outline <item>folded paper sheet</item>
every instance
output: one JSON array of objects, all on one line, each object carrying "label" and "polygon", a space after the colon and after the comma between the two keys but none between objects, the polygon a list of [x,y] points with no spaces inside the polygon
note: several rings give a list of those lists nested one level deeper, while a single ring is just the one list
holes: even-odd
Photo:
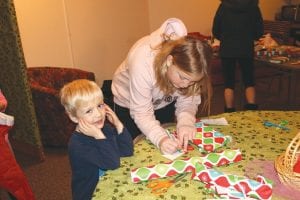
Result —
[{"label": "folded paper sheet", "polygon": [[205,119],[201,119],[201,122],[205,123],[203,124],[212,125],[220,125],[224,126],[228,125],[228,123],[225,117],[221,117],[223,118],[219,118],[211,119],[209,118]]}]

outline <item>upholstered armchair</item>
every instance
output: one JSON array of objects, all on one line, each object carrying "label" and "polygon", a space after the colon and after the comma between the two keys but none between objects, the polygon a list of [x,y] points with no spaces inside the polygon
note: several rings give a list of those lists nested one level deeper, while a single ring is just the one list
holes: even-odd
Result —
[{"label": "upholstered armchair", "polygon": [[67,146],[70,136],[75,128],[75,124],[70,120],[65,112],[64,107],[61,105],[59,97],[59,92],[63,85],[74,80],[79,79],[87,79],[95,81],[95,77],[94,73],[74,68],[52,67],[27,67],[27,73],[28,79],[32,93],[33,102],[43,145],[46,146],[60,146],[64,147]]}]

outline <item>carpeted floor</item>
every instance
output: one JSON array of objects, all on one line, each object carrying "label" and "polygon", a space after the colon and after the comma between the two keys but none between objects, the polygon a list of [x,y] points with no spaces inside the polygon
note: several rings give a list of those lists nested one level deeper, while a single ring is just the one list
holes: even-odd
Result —
[{"label": "carpeted floor", "polygon": [[26,159],[21,158],[22,155],[16,155],[22,166],[30,183],[37,200],[71,200],[71,186],[70,182],[71,178],[71,171],[66,148],[45,148],[46,161],[37,163],[32,163]]},{"label": "carpeted floor", "polygon": [[[45,154],[46,158],[44,162],[34,162],[29,158],[20,154],[16,154],[16,159],[24,171],[28,179],[37,200],[71,200],[71,189],[70,185],[71,175],[70,167],[66,148],[45,148]],[[279,82],[275,80],[272,86],[267,86],[262,82],[257,82],[257,101],[260,106],[260,109],[265,110],[299,110],[300,106],[291,108],[286,102],[287,97],[285,87],[286,89],[286,81],[279,87],[278,86]],[[222,113],[224,108],[223,91],[223,87],[214,87],[214,94],[211,111],[211,115]],[[236,87],[236,106],[237,110],[241,110],[243,105],[243,94],[242,96],[240,87]],[[5,200],[10,198],[2,191],[0,191],[0,200]],[[299,93],[297,97],[297,102],[300,102]],[[281,93],[278,93],[278,88],[282,90]],[[206,116],[202,113],[198,116]],[[271,97],[270,92],[275,95]],[[266,94],[269,94],[268,98],[266,98]],[[297,88],[299,88],[298,84]]]},{"label": "carpeted floor", "polygon": [[[45,148],[45,154],[46,158],[44,162],[39,162],[33,161],[29,159],[25,156],[19,153],[15,154],[17,160],[19,164],[23,170],[28,180],[37,200],[71,200],[71,187],[70,183],[71,177],[71,172],[66,148]],[[6,200],[10,199],[6,193],[3,190],[0,194],[0,200]]]}]

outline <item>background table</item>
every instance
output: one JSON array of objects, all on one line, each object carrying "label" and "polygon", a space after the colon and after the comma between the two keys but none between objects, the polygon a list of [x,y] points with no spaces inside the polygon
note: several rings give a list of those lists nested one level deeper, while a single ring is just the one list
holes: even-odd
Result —
[{"label": "background table", "polygon": [[[225,117],[230,124],[227,126],[212,126],[223,134],[232,136],[233,141],[229,144],[227,148],[239,148],[243,156],[243,160],[228,166],[218,167],[218,169],[227,174],[244,175],[246,167],[250,166],[252,161],[258,160],[263,161],[273,161],[279,155],[285,151],[292,138],[300,131],[300,111],[244,111],[246,112],[225,113],[220,115],[212,116],[211,118]],[[162,157],[157,148],[145,139],[135,144],[135,152],[133,157],[125,158],[121,159],[121,166],[118,170],[107,171],[106,175],[102,177],[98,184],[94,193],[93,199],[117,200],[122,199],[130,200],[141,199],[145,200],[156,199],[174,199],[178,200],[201,199],[208,199],[213,197],[205,193],[205,185],[198,181],[191,180],[189,175],[172,187],[164,195],[158,196],[151,194],[150,189],[146,187],[147,182],[135,184],[131,182],[130,172],[132,169],[156,164],[169,161],[166,158]],[[265,127],[262,122],[265,120],[278,124],[283,120],[287,120],[290,131],[279,130],[274,127]],[[198,156],[202,155],[196,150],[177,158],[180,159],[185,157]],[[272,199],[285,199],[274,194]]]},{"label": "background table", "polygon": [[[278,76],[278,73],[282,75],[287,75],[288,79],[288,83],[287,92],[288,98],[287,102],[289,106],[293,106],[297,104],[296,97],[298,82],[297,77],[299,77],[300,71],[300,58],[292,58],[291,61],[283,63],[273,63],[268,60],[271,58],[261,57],[256,57],[255,60],[255,66],[257,71],[258,69],[264,67],[273,68],[275,76]],[[272,76],[272,73],[267,72],[269,73],[264,75],[260,78],[264,78],[264,76]],[[293,63],[298,63],[296,64],[291,64]]]}]

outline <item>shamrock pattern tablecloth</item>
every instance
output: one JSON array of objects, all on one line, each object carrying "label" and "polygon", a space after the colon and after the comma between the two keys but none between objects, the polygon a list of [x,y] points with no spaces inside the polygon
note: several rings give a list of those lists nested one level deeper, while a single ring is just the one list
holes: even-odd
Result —
[{"label": "shamrock pattern tablecloth", "polygon": [[[279,155],[284,152],[292,139],[300,130],[300,111],[247,111],[243,112],[227,113],[210,117],[213,118],[225,117],[230,124],[227,126],[215,126],[209,125],[221,133],[232,137],[232,141],[224,147],[219,149],[241,149],[243,160],[237,163],[232,164],[228,166],[223,166],[216,168],[224,173],[233,174],[239,176],[244,176],[246,166],[254,160],[260,160],[273,161]],[[208,199],[213,197],[207,191],[203,183],[192,180],[190,174],[170,188],[166,194],[158,196],[151,194],[151,190],[146,186],[148,182],[132,183],[130,173],[132,169],[167,162],[168,160],[162,156],[155,146],[145,139],[135,144],[135,153],[133,157],[125,158],[121,159],[121,168],[106,172],[99,182],[94,192],[93,199],[117,200],[121,199],[128,200],[134,200],[141,199],[145,200],[160,199],[190,200],[199,199]],[[288,122],[286,126],[291,130],[287,131],[273,127],[268,127],[264,125],[263,121],[269,121],[276,124],[280,124],[284,120]],[[194,150],[178,158],[181,159],[198,156],[202,153]],[[274,194],[272,199],[285,199]]]}]

